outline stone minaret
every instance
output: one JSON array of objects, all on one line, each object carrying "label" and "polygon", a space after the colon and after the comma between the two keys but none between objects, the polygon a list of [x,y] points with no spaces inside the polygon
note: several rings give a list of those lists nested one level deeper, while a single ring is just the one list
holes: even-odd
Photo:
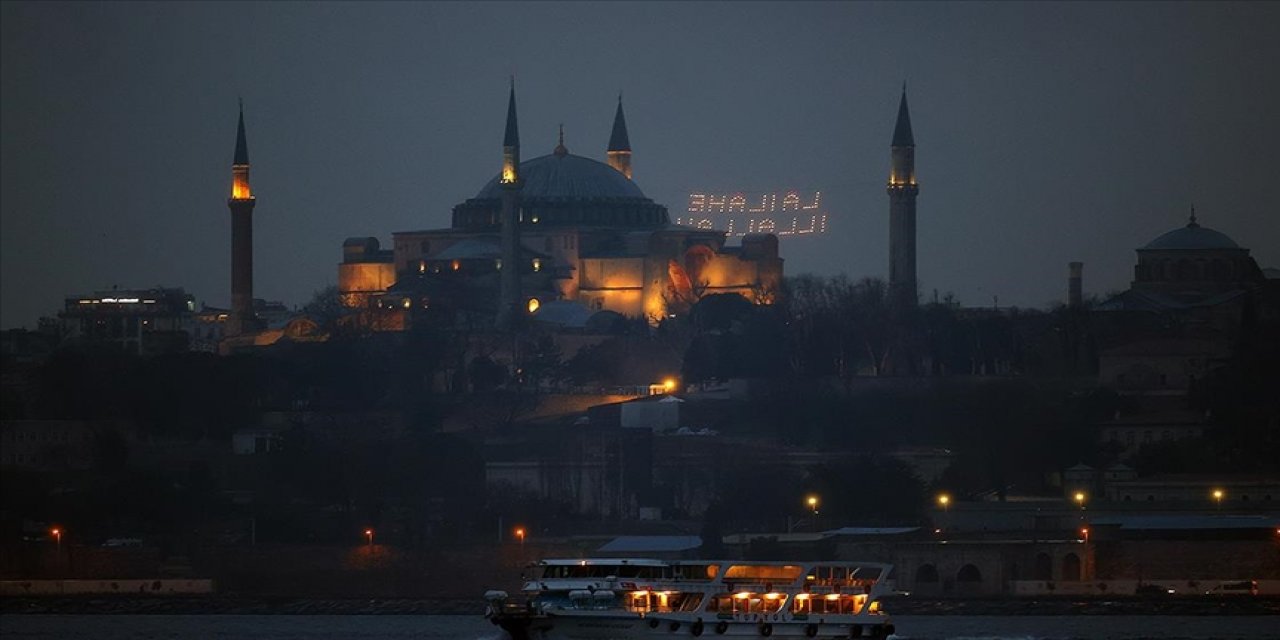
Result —
[{"label": "stone minaret", "polygon": [[632,180],[631,157],[632,152],[629,141],[622,105],[622,97],[619,95],[612,131],[607,150],[607,163],[628,178]]},{"label": "stone minaret", "polygon": [[498,305],[498,324],[503,327],[511,327],[519,311],[521,292],[520,288],[521,260],[519,224],[520,220],[520,197],[521,181],[519,173],[520,158],[518,129],[514,88],[514,80],[512,78],[503,146],[503,161],[500,181],[502,188],[501,229],[501,244],[502,262],[500,274],[500,287]]},{"label": "stone minaret", "polygon": [[227,336],[235,336],[250,332],[255,328],[253,305],[253,258],[252,215],[256,202],[250,188],[249,175],[250,165],[248,157],[243,108],[241,103],[232,169],[233,179],[231,195],[228,201],[232,222],[232,235],[231,312],[226,331]]},{"label": "stone minaret", "polygon": [[914,166],[914,144],[904,84],[891,146],[891,171],[887,189],[890,199],[890,253],[889,286],[892,303],[898,309],[911,308],[917,305],[916,250],[916,199],[918,188]]},{"label": "stone minaret", "polygon": [[1077,261],[1069,262],[1068,287],[1067,303],[1070,308],[1079,308],[1082,304],[1082,281],[1083,263]]}]

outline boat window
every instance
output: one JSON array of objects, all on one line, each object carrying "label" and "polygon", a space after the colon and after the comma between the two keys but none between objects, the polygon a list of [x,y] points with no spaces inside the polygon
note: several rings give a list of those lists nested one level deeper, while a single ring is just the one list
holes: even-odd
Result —
[{"label": "boat window", "polygon": [[793,602],[792,611],[798,614],[832,614],[857,615],[865,606],[868,596],[864,594],[832,594],[824,595],[818,594],[799,594]]},{"label": "boat window", "polygon": [[796,614],[809,614],[812,610],[812,599],[811,594],[806,593],[802,593],[796,595],[792,602],[792,612]]},{"label": "boat window", "polygon": [[681,580],[702,581],[714,579],[719,573],[720,565],[713,564],[709,565],[687,564],[689,565],[677,565],[667,569],[672,577],[677,580]]},{"label": "boat window", "polygon": [[795,580],[802,574],[803,568],[796,565],[732,565],[725,571],[725,580],[755,580],[762,581],[766,580],[790,582]]},{"label": "boat window", "polygon": [[[697,611],[700,604],[703,598],[703,594],[699,593],[691,593],[687,594],[680,594],[678,608],[676,610],[690,612]],[[673,603],[673,608],[677,606],[674,601]]]}]

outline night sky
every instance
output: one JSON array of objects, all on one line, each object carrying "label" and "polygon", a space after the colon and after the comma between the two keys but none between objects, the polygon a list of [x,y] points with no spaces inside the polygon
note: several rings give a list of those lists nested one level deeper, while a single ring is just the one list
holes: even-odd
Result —
[{"label": "night sky", "polygon": [[827,235],[782,240],[787,272],[887,276],[888,151],[901,85],[907,81],[921,190],[918,202],[918,269],[923,300],[950,290],[966,305],[1045,306],[1065,296],[1067,261],[1085,261],[1085,292],[1100,295],[1128,286],[1137,247],[1184,223],[1193,202],[1202,223],[1249,247],[1262,268],[1280,265],[1280,3],[1144,4],[798,3],[252,4],[5,3],[2,7],[2,153],[0,157],[0,327],[29,326],[60,309],[63,296],[112,287],[183,286],[205,305],[229,304],[229,188],[238,96],[244,99],[255,196],[255,294],[295,306],[333,282],[345,237],[375,235],[389,246],[391,232],[448,226],[452,206],[475,194],[498,169],[509,74],[516,74],[523,157],[550,153],[562,122],[570,152],[603,160],[618,91],[623,91],[637,185],[678,217],[693,191],[819,189],[831,217]]}]

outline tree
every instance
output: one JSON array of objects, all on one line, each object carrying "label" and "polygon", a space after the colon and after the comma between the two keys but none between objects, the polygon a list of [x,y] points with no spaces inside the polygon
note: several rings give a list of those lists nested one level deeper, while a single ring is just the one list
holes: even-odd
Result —
[{"label": "tree", "polygon": [[331,329],[335,327],[339,318],[344,314],[346,310],[342,303],[339,289],[337,285],[330,285],[314,292],[311,300],[303,306],[302,311],[309,316],[313,317],[323,326]]}]

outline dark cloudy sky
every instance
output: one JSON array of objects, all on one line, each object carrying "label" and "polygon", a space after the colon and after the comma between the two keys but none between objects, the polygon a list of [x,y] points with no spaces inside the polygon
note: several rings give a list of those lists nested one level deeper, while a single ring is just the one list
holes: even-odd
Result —
[{"label": "dark cloudy sky", "polygon": [[637,184],[678,216],[690,190],[820,188],[831,215],[828,235],[783,241],[787,271],[886,276],[888,147],[902,80],[908,83],[921,187],[918,218],[921,290],[953,291],[965,304],[1044,306],[1064,294],[1067,261],[1084,260],[1086,292],[1101,294],[1128,285],[1136,247],[1183,223],[1193,201],[1203,222],[1249,247],[1262,267],[1280,266],[1280,3],[996,3],[460,3],[66,4],[5,2],[1,8],[3,95],[0,218],[0,327],[27,326],[58,309],[63,295],[111,287],[184,286],[205,304],[227,305],[229,297],[229,182],[237,96],[244,96],[255,191],[256,294],[298,305],[335,278],[344,237],[447,226],[451,207],[477,191],[498,169],[508,74],[516,73],[524,157],[550,153],[561,121],[572,153],[602,159],[617,93],[624,92]]}]

